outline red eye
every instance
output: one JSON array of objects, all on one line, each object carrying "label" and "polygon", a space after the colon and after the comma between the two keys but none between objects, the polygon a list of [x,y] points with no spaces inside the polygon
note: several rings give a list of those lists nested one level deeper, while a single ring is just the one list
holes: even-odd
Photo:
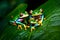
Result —
[{"label": "red eye", "polygon": [[21,16],[23,16],[22,12],[20,15]]}]

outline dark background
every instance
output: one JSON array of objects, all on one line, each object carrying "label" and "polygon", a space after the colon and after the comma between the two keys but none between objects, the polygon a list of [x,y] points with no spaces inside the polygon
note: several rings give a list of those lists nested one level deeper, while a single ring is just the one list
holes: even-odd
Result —
[{"label": "dark background", "polygon": [[32,9],[33,11],[35,9],[47,1],[48,0],[29,0],[26,2],[28,5],[28,6],[26,10],[28,11]]}]

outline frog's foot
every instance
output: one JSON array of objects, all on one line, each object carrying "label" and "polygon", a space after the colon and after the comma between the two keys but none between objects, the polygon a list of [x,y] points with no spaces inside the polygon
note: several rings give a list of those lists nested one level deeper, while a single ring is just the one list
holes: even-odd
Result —
[{"label": "frog's foot", "polygon": [[17,29],[21,29],[22,31],[22,26],[20,25],[19,24]]},{"label": "frog's foot", "polygon": [[41,23],[40,25],[42,26],[44,24]]},{"label": "frog's foot", "polygon": [[32,27],[31,29],[31,33],[34,29],[35,31],[35,27]]},{"label": "frog's foot", "polygon": [[28,28],[31,26],[26,26]]},{"label": "frog's foot", "polygon": [[28,30],[26,29],[28,28],[24,27],[25,30]]},{"label": "frog's foot", "polygon": [[37,24],[41,26],[44,24],[40,23],[41,24]]},{"label": "frog's foot", "polygon": [[25,26],[24,24],[24,29],[27,30],[26,24]]},{"label": "frog's foot", "polygon": [[42,26],[42,21],[40,21],[39,20],[38,25]]},{"label": "frog's foot", "polygon": [[27,30],[26,27],[25,30]]}]

